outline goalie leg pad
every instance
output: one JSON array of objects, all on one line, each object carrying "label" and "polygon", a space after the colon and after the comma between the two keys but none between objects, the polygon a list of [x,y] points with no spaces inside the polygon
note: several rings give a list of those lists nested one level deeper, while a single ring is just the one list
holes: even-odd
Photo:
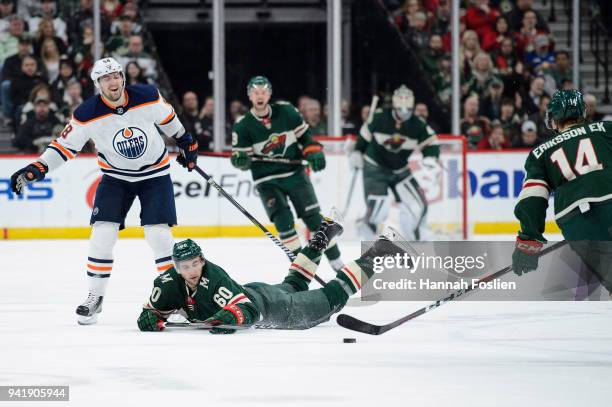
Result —
[{"label": "goalie leg pad", "polygon": [[174,240],[170,228],[167,224],[157,224],[155,225],[144,225],[144,231],[145,239],[153,251],[158,272],[161,273],[171,268],[173,264],[172,255]]},{"label": "goalie leg pad", "polygon": [[106,288],[113,266],[113,250],[118,238],[119,223],[98,221],[93,224],[92,230],[89,242],[89,247],[87,267],[88,284],[90,293],[100,296],[104,295]]},{"label": "goalie leg pad", "polygon": [[427,202],[425,197],[414,177],[408,177],[397,184],[394,188],[395,193],[400,201],[400,227],[405,237],[409,240],[420,240],[421,236],[421,228],[425,223],[427,212]]}]

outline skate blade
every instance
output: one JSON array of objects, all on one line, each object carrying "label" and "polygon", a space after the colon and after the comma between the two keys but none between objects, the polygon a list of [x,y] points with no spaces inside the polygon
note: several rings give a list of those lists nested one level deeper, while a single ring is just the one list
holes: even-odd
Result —
[{"label": "skate blade", "polygon": [[97,313],[93,315],[88,317],[86,316],[79,316],[77,320],[78,324],[81,325],[92,325],[97,323],[98,315]]}]

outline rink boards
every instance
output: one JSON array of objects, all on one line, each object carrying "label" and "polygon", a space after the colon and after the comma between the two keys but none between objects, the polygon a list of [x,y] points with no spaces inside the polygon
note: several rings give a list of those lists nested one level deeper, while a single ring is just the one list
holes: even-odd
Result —
[{"label": "rink boards", "polygon": [[[102,177],[95,156],[83,154],[51,174],[41,182],[29,185],[23,196],[18,197],[10,191],[10,174],[31,162],[36,156],[10,155],[0,157],[0,239],[38,238],[83,238],[89,235],[89,221],[96,187]],[[471,152],[467,154],[469,195],[467,201],[468,234],[497,234],[516,233],[519,227],[512,212],[525,175],[522,165],[528,153],[524,151],[510,152]],[[175,236],[228,236],[258,236],[262,233],[211,187],[195,172],[189,173],[175,163],[171,167],[179,225],[174,231]],[[459,156],[448,155],[443,158],[443,169],[440,182],[427,181],[427,174],[417,173],[416,177],[423,185],[430,204],[429,221],[442,228],[459,227],[461,222],[462,200],[461,160]],[[197,163],[259,220],[269,223],[249,173],[235,169],[226,157],[201,156]],[[333,206],[344,210],[352,174],[345,154],[330,152],[327,156],[327,168],[321,173],[310,173],[324,214]],[[360,176],[358,178],[346,216],[351,223],[365,212]],[[139,219],[139,204],[136,200],[126,222],[128,228],[122,232],[124,237],[142,237]],[[547,230],[554,233],[559,229],[548,221]]]}]

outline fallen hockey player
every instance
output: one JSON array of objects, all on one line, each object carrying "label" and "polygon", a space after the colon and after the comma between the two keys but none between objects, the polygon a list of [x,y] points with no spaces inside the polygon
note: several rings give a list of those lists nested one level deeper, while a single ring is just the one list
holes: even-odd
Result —
[{"label": "fallen hockey player", "polygon": [[[190,238],[174,245],[173,256],[174,266],[157,277],[148,303],[144,307],[137,321],[139,329],[143,331],[159,331],[164,329],[166,320],[171,314],[180,312],[190,321],[203,321],[211,325],[236,326],[258,323],[274,325],[281,329],[307,329],[328,320],[330,316],[342,309],[350,296],[360,290],[362,285],[374,274],[373,263],[375,257],[396,255],[400,249],[383,236],[359,258],[343,267],[325,287],[313,290],[307,289],[315,274],[322,255],[331,240],[342,233],[343,229],[338,222],[325,218],[320,228],[289,267],[289,272],[282,283],[273,285],[260,282],[247,283],[243,286],[234,281],[221,267],[204,258],[201,248]],[[232,334],[236,329],[213,328],[209,331],[214,334]]]}]

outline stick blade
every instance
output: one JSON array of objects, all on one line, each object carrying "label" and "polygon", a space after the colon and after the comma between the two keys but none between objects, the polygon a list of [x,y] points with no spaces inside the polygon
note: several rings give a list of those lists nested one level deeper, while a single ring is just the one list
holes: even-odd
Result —
[{"label": "stick blade", "polygon": [[384,327],[365,322],[346,314],[340,314],[337,318],[337,323],[341,326],[347,329],[368,334],[373,335],[379,335],[384,332],[382,329]]}]

